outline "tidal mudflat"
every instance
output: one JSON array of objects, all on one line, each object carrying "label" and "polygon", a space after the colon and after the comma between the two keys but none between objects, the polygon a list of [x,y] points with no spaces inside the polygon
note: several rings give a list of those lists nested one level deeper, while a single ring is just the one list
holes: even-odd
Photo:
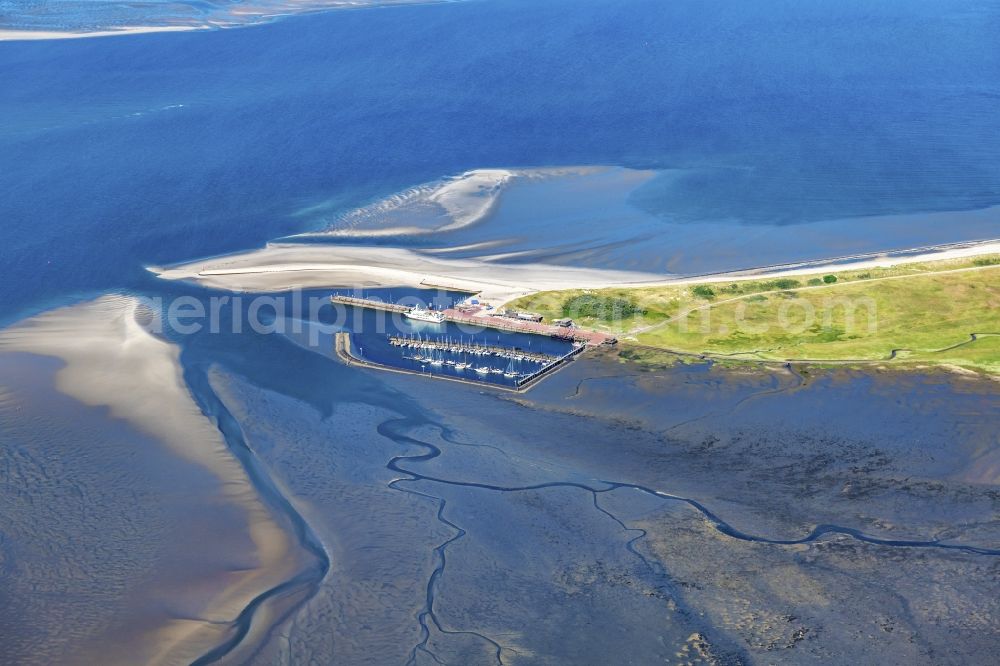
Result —
[{"label": "tidal mudflat", "polygon": [[[286,487],[331,557],[330,572],[262,655],[288,650],[294,656],[378,654],[387,661],[487,663],[607,663],[626,650],[641,661],[681,659],[707,663],[801,663],[819,658],[896,659],[900,654],[935,663],[981,663],[997,632],[995,590],[1000,569],[995,419],[1000,402],[993,381],[940,374],[863,374],[844,371],[805,375],[783,371],[734,371],[701,364],[649,369],[610,356],[584,358],[525,395],[513,397],[403,376],[346,368],[325,357],[294,381],[276,382],[236,359],[212,366],[208,382],[241,427],[249,447]],[[275,364],[284,355],[316,354],[292,347],[272,350]],[[322,626],[326,643],[315,642]]]},{"label": "tidal mudflat", "polygon": [[[994,380],[950,374],[722,368],[708,363],[655,366],[624,361],[615,350],[585,355],[524,395],[344,366],[333,356],[279,335],[206,333],[187,338],[182,348],[143,329],[149,317],[130,298],[106,298],[40,316],[3,334],[6,491],[5,568],[18,575],[4,638],[17,660],[128,661],[273,663],[281,659],[389,663],[610,663],[625,653],[640,662],[680,660],[698,663],[805,663],[822,657],[980,664],[995,644],[1000,557],[998,412],[1000,397]],[[78,394],[81,376],[96,389]],[[41,506],[46,530],[33,529]]]}]

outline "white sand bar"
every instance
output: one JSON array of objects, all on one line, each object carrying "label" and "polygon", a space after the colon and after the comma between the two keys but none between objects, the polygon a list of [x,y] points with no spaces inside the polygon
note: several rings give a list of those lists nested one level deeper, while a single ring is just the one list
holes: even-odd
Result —
[{"label": "white sand bar", "polygon": [[275,292],[303,288],[350,288],[444,286],[481,293],[482,298],[496,305],[538,291],[660,285],[755,279],[765,276],[785,276],[886,266],[934,260],[952,259],[1000,252],[1000,241],[991,240],[950,245],[905,252],[834,258],[827,260],[758,268],[698,276],[677,276],[554,265],[499,263],[488,258],[452,259],[433,251],[417,252],[411,249],[371,246],[273,244],[259,250],[198,261],[167,268],[149,268],[163,279],[193,281],[209,287],[240,292]]},{"label": "white sand bar", "polygon": [[32,41],[117,36],[148,33],[169,32],[185,32],[208,29],[212,27],[207,25],[166,25],[162,26],[128,26],[116,29],[86,32],[66,31],[20,30],[0,29],[0,41]]},{"label": "white sand bar", "polygon": [[653,274],[538,264],[501,264],[482,259],[453,259],[427,255],[403,248],[324,245],[275,245],[260,250],[201,261],[166,269],[151,268],[160,278],[175,280],[192,280],[210,287],[233,291],[264,292],[284,291],[296,288],[342,288],[392,286],[448,286],[481,293],[484,299],[500,303],[535,291],[645,283],[662,278]]}]

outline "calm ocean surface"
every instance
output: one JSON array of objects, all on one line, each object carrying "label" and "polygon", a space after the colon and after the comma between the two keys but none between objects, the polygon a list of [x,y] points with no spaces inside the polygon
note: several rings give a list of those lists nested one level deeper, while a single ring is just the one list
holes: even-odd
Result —
[{"label": "calm ocean surface", "polygon": [[1000,48],[996,40],[1000,9],[995,3],[935,2],[744,3],[734,2],[525,2],[502,0],[315,14],[245,29],[65,41],[0,43],[0,299],[3,322],[74,296],[110,288],[151,288],[142,267],[253,247],[280,236],[309,229],[310,219],[295,213],[321,202],[329,209],[345,209],[418,183],[478,167],[588,164],[687,169],[684,176],[656,180],[642,191],[641,207],[690,224],[722,220],[749,225],[785,225],[792,238],[797,223],[862,216],[976,209],[1000,203]]}]

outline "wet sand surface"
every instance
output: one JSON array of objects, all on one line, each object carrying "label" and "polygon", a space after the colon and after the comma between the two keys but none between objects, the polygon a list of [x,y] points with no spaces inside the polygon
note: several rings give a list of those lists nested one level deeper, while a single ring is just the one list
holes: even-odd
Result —
[{"label": "wet sand surface", "polygon": [[203,613],[217,594],[258,566],[243,511],[226,503],[213,474],[178,458],[153,438],[108,415],[105,409],[84,406],[52,389],[59,362],[18,353],[0,356],[4,385],[0,437],[3,441],[3,488],[0,494],[4,518],[2,553],[5,589],[1,624],[6,663],[134,663],[136,659],[155,664],[158,654],[169,664],[197,657],[198,643],[211,645],[227,633],[226,623],[213,627]]},{"label": "wet sand surface", "polygon": [[249,605],[267,606],[261,596],[294,582],[311,562],[294,541],[288,517],[260,496],[260,483],[251,477],[220,432],[200,410],[184,386],[176,348],[144,331],[137,302],[125,297],[108,297],[48,313],[4,331],[0,338],[0,363],[3,379],[4,503],[10,524],[4,535],[5,578],[18,587],[5,611],[4,633],[16,662],[189,663],[221,643],[255,644],[260,627],[243,626],[238,619]]}]

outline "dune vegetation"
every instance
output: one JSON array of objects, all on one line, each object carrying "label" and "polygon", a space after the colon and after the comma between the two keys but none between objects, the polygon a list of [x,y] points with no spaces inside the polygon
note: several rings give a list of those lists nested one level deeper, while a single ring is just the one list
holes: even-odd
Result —
[{"label": "dune vegetation", "polygon": [[[654,287],[546,292],[529,295],[511,305],[552,317],[572,317],[579,326],[613,332],[626,344],[732,359],[863,363],[885,361],[895,364],[941,364],[1000,374],[1000,255],[790,277],[760,278]],[[643,354],[629,354],[641,360]]]}]

